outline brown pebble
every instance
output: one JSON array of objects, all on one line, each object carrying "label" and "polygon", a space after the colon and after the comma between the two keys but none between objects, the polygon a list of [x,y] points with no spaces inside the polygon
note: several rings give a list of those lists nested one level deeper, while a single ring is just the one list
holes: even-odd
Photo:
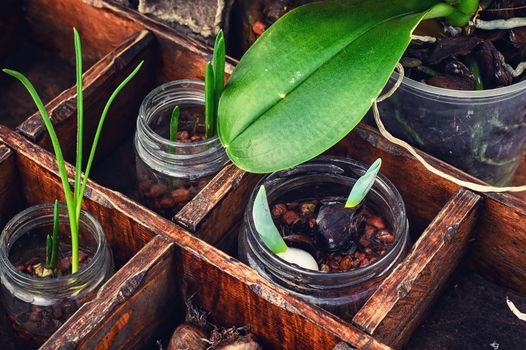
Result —
[{"label": "brown pebble", "polygon": [[382,249],[377,253],[381,256],[386,255],[384,254],[388,251],[386,249]]},{"label": "brown pebble", "polygon": [[150,197],[156,198],[161,196],[165,193],[166,189],[166,186],[162,184],[155,184],[151,186],[149,193],[148,193]]},{"label": "brown pebble", "polygon": [[345,256],[340,262],[340,268],[343,270],[348,270],[351,268],[352,264],[352,258],[349,256]]},{"label": "brown pebble", "polygon": [[371,264],[379,259],[377,258],[379,257],[374,256],[370,258],[369,261]]},{"label": "brown pebble", "polygon": [[16,268],[17,270],[22,271],[24,270],[24,266],[22,265],[17,265]]},{"label": "brown pebble", "polygon": [[175,205],[175,200],[171,197],[164,197],[160,200],[159,205],[163,208],[167,208],[165,209],[173,208]]},{"label": "brown pebble", "polygon": [[263,34],[267,27],[264,23],[259,20],[257,20],[253,23],[252,28],[252,30],[255,34],[259,36]]},{"label": "brown pebble", "polygon": [[381,242],[386,244],[390,244],[394,242],[395,238],[393,234],[390,232],[386,230],[381,230],[377,232],[376,236],[377,240]]},{"label": "brown pebble", "polygon": [[189,132],[187,131],[178,131],[176,134],[176,138],[178,141],[187,140],[190,138]]},{"label": "brown pebble", "polygon": [[189,201],[190,199],[190,192],[188,189],[182,188],[178,188],[180,189],[173,190],[171,193],[171,195],[175,203],[185,203]]},{"label": "brown pebble", "polygon": [[340,264],[338,262],[334,261],[330,261],[329,264],[330,267],[332,271],[336,271],[340,270]]},{"label": "brown pebble", "polygon": [[359,240],[358,242],[361,246],[366,247],[368,247],[370,245],[370,241],[367,239],[365,235],[362,235]]},{"label": "brown pebble", "polygon": [[309,227],[311,230],[315,228],[316,226],[316,219],[312,218],[310,219],[309,219],[308,223]]},{"label": "brown pebble", "polygon": [[368,265],[369,265],[370,261],[369,263],[369,259],[365,258],[366,259],[361,260],[359,266],[360,267],[364,267]]},{"label": "brown pebble", "polygon": [[367,248],[364,248],[364,253],[368,255],[369,255],[373,254],[373,250],[369,247],[365,247]]},{"label": "brown pebble", "polygon": [[301,204],[300,209],[300,210],[303,215],[309,215],[313,213],[316,208],[316,206],[315,204],[310,202],[308,202]]},{"label": "brown pebble", "polygon": [[191,137],[190,140],[194,142],[195,141],[199,141],[203,140],[203,137],[201,136],[195,135]]},{"label": "brown pebble", "polygon": [[272,216],[276,218],[278,218],[282,216],[287,211],[287,207],[286,205],[282,203],[279,203],[275,205],[272,210]]},{"label": "brown pebble", "polygon": [[330,271],[330,267],[326,264],[321,264],[320,269],[320,271],[324,272],[328,272]]},{"label": "brown pebble", "polygon": [[362,252],[356,252],[355,254],[355,258],[359,260],[362,260],[366,258],[366,255]]},{"label": "brown pebble", "polygon": [[143,193],[145,193],[149,191],[150,187],[150,183],[148,181],[144,180],[142,181],[140,181],[138,186],[140,191]]},{"label": "brown pebble", "polygon": [[377,230],[374,226],[366,224],[364,230],[364,234],[367,239],[372,239]]},{"label": "brown pebble", "polygon": [[372,216],[367,219],[367,224],[374,226],[376,229],[381,230],[385,228],[385,225],[381,217],[377,216]]},{"label": "brown pebble", "polygon": [[291,225],[295,223],[299,220],[299,215],[294,211],[290,210],[286,212],[285,212],[282,217],[282,221],[287,225]]}]

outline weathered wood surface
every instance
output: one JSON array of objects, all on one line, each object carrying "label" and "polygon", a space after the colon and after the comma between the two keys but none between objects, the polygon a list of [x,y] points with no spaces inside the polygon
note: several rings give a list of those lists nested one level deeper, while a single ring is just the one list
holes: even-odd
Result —
[{"label": "weathered wood surface", "polygon": [[[143,89],[153,86],[150,79],[154,64],[154,36],[145,30],[134,34],[85,72],[83,75],[84,127],[85,140],[92,140],[105,104],[114,90],[136,66],[142,60],[146,60],[140,72],[134,77],[115,100],[106,119],[97,156],[99,158],[103,157],[111,151],[129,134],[135,129],[135,119],[144,93]],[[46,109],[53,123],[61,144],[65,158],[70,162],[74,161],[76,142],[76,115],[77,111],[76,86],[72,86],[46,105]],[[18,126],[17,130],[27,138],[48,150],[52,150],[51,142],[41,117],[38,111]],[[84,154],[88,155],[92,143],[85,143]]]},{"label": "weathered wood surface", "polygon": [[246,207],[247,202],[252,190],[260,177],[256,175],[247,173],[231,164],[226,167],[219,173],[214,178],[200,193],[179,212],[174,216],[174,221],[186,228],[191,232],[196,233],[198,237],[214,245],[223,238],[223,237],[235,224],[241,220]]},{"label": "weathered wood surface", "polygon": [[0,228],[14,215],[21,209],[22,203],[22,198],[18,195],[19,189],[18,172],[16,167],[15,156],[11,149],[4,144],[0,144]]},{"label": "weathered wood surface", "polygon": [[353,319],[353,323],[357,325],[382,342],[399,349],[408,339],[414,330],[424,318],[425,312],[438,295],[459,262],[465,250],[479,212],[480,196],[460,188],[435,218],[412,248],[406,258],[384,281]]},{"label": "weathered wood surface", "polygon": [[[13,150],[16,156],[16,164],[18,171],[18,179],[22,188],[23,197],[27,205],[32,205],[45,202],[51,202],[57,199],[64,202],[62,187],[58,174],[58,170],[54,156],[26,140],[22,136],[0,125],[0,140]],[[130,210],[124,206],[116,207],[113,202],[113,192],[89,180],[82,208],[92,213],[101,223],[107,239],[112,247],[116,261],[121,264],[129,259],[155,236],[152,232],[141,229],[132,218],[128,216]],[[67,168],[71,179],[73,178],[73,169],[69,164]],[[123,203],[132,202],[123,197]]]},{"label": "weathered wood surface", "polygon": [[[253,331],[266,342],[278,348],[330,348],[342,340],[360,349],[385,349],[386,347],[369,336],[325,311],[308,305],[265,280],[252,269],[190,234],[168,220],[163,219],[119,194],[105,189],[89,180],[84,207],[100,221],[116,256],[125,262],[157,234],[173,240],[175,244],[175,267],[172,273],[177,273],[179,285],[188,293],[198,292],[199,302],[214,315],[214,320],[222,324],[251,324]],[[9,129],[0,126],[0,140],[14,150],[22,188],[29,205],[41,202],[48,202],[62,195],[56,164],[51,154],[34,145]],[[107,343],[101,338],[100,348],[107,348]],[[280,330],[280,337],[276,337],[276,329]],[[71,177],[73,168],[67,166]],[[79,344],[90,341],[78,339]],[[222,302],[216,303],[220,295]],[[271,343],[277,339],[279,344]]]},{"label": "weathered wood surface", "polygon": [[526,203],[510,194],[488,194],[485,199],[485,204],[478,224],[476,228],[476,240],[468,260],[485,276],[501,285],[511,288],[520,293],[526,294]]},{"label": "weathered wood surface", "polygon": [[98,291],[97,298],[82,306],[40,349],[137,349],[149,342],[152,344],[153,335],[166,323],[174,323],[173,313],[181,299],[175,286],[175,278],[173,274],[173,243],[162,237],[156,236]]}]

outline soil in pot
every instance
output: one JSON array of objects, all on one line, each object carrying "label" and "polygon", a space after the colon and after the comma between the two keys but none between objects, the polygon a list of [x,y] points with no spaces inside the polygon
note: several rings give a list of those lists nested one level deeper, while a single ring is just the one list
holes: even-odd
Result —
[{"label": "soil in pot", "polygon": [[[12,308],[16,310],[16,314],[11,314],[11,323],[19,343],[29,348],[37,346],[41,343],[63,323],[85,302],[93,298],[98,290],[94,290],[89,293],[84,294],[80,297],[74,296],[70,298],[61,298],[60,302],[55,302],[48,305],[42,305],[28,304],[16,298],[6,302],[12,303]],[[46,236],[38,230],[34,230],[25,234],[14,243],[9,253],[9,259],[19,272],[34,278],[49,279],[71,275],[71,245],[63,240],[59,242],[57,271],[45,268],[46,258],[45,242],[41,238]],[[93,241],[93,247],[84,244],[84,249],[79,249],[79,271],[83,270],[91,261],[95,253],[96,245]]]},{"label": "soil in pot", "polygon": [[[138,171],[138,180],[139,200],[144,204],[166,218],[170,219],[200,191],[207,185],[211,178],[200,178],[195,180],[191,180],[182,178],[172,178],[168,176],[162,176],[144,167],[139,166]],[[176,141],[185,144],[192,144],[197,143],[206,139],[204,129],[204,109],[202,105],[186,105],[181,109],[180,116],[180,121]],[[160,117],[155,123],[150,125],[154,132],[165,139],[169,139],[169,118],[164,118]],[[174,147],[170,152],[179,155],[184,155],[187,150]]]},{"label": "soil in pot", "polygon": [[320,272],[342,272],[370,265],[385,255],[395,241],[395,237],[391,230],[387,227],[386,222],[374,209],[366,204],[351,209],[344,208],[345,198],[339,197],[326,197],[319,200],[315,199],[274,203],[271,210],[275,225],[282,234],[284,239],[288,246],[302,249],[310,253],[316,259]]},{"label": "soil in pot", "polygon": [[519,320],[510,310],[506,303],[506,296],[522,311],[526,311],[526,297],[511,290],[495,284],[473,271],[462,269],[454,277],[451,284],[440,297],[423,324],[416,331],[405,348],[409,350],[452,350],[461,349],[465,350],[486,349],[492,350],[513,349],[526,349],[526,322]]}]

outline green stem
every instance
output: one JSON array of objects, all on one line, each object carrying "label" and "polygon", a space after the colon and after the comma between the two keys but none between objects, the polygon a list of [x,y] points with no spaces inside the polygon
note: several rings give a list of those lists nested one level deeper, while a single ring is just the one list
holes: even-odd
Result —
[{"label": "green stem", "polygon": [[[171,142],[173,142],[177,141],[177,135],[179,120],[180,112],[180,108],[177,104],[172,111],[169,124],[169,137]],[[170,153],[175,153],[175,147],[171,146],[170,147]]]},{"label": "green stem", "polygon": [[459,10],[465,14],[472,16],[477,10],[479,5],[479,0],[460,0],[457,7],[458,9]]},{"label": "green stem", "polygon": [[205,134],[206,138],[210,138],[214,136],[215,132],[215,112],[214,107],[215,103],[214,90],[214,73],[212,65],[213,64],[207,63],[206,67],[205,84]]},{"label": "green stem", "polygon": [[75,214],[75,205],[69,183],[68,175],[59,141],[49,116],[39,96],[31,82],[22,74],[16,71],[7,69],[3,69],[3,72],[12,76],[21,82],[30,94],[36,105],[42,118],[50,137],[57,161],[60,176],[66,201],[70,226],[70,231],[72,236],[78,231],[77,226],[77,222]]},{"label": "green stem", "polygon": [[59,211],[58,200],[55,200],[54,209],[53,214],[54,212],[53,221],[53,225],[52,240],[51,238],[52,243],[51,256],[49,264],[50,264],[50,268],[54,270],[57,268],[58,258],[58,252],[59,240],[58,233],[59,215]]},{"label": "green stem", "polygon": [[[107,102],[103,110],[96,132],[87,163],[83,178],[82,183],[81,189],[79,193],[81,198],[83,198],[87,184],[87,182],[98,143],[104,122],[109,109],[111,106],[114,100],[119,93],[124,87],[137,73],[140,69],[144,62],[145,61],[141,61],[138,65],[118,87],[114,91]],[[75,216],[78,220],[80,218],[80,214],[82,201],[78,201],[75,212]]]}]

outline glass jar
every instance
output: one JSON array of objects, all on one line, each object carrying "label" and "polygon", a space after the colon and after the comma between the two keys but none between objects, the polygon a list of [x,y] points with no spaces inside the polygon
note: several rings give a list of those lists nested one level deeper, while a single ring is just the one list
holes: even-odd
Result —
[{"label": "glass jar", "polygon": [[[114,268],[112,254],[105,238],[103,230],[99,222],[87,212],[81,211],[79,227],[79,256],[83,257],[77,273],[50,278],[37,277],[20,271],[27,261],[31,261],[44,263],[46,254],[45,245],[47,235],[52,233],[54,205],[50,203],[31,207],[19,213],[8,222],[0,235],[0,263],[1,299],[14,331],[24,349],[38,347],[52,334],[84,303],[94,298],[99,288],[112,274]],[[71,235],[66,205],[59,205],[59,261],[67,261],[71,253]]]},{"label": "glass jar", "polygon": [[399,193],[392,183],[380,174],[365,200],[366,206],[383,216],[395,235],[395,239],[389,251],[372,264],[342,272],[321,272],[304,269],[286,262],[270,251],[260,239],[254,225],[252,210],[257,191],[262,184],[266,186],[268,202],[272,203],[319,199],[329,196],[347,196],[355,181],[366,172],[368,166],[348,158],[321,156],[309,162],[288,170],[278,172],[268,175],[261,180],[252,194],[246,211],[239,239],[239,258],[257,271],[260,275],[284,288],[288,291],[311,303],[321,307],[349,321],[352,317],[406,254],[409,240],[408,225],[404,203]]},{"label": "glass jar", "polygon": [[[510,86],[495,89],[479,91],[463,91],[447,89],[432,86],[404,77],[401,85],[392,97],[379,104],[382,119],[387,129],[396,136],[427,152],[492,185],[506,185],[510,183],[516,170],[522,159],[526,144],[526,82],[520,82]],[[388,88],[394,85],[399,75],[395,72],[390,79]]]},{"label": "glass jar", "polygon": [[175,106],[179,106],[180,110],[179,131],[185,131],[204,135],[204,107],[205,103],[204,82],[192,80],[178,80],[161,85],[148,94],[141,104],[137,124],[137,130],[135,136],[135,145],[137,164],[137,174],[139,185],[139,200],[151,209],[169,219],[197,194],[229,161],[225,151],[217,136],[207,139],[187,143],[169,140],[169,123],[172,110]]}]

